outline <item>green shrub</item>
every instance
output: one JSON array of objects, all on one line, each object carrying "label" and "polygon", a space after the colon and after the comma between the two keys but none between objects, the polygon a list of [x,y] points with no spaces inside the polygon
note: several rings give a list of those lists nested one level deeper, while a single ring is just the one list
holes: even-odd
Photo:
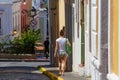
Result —
[{"label": "green shrub", "polygon": [[28,29],[28,30],[22,33],[21,36],[22,37],[18,37],[14,38],[14,40],[12,42],[13,45],[12,46],[13,49],[11,50],[13,50],[12,53],[23,54],[34,54],[35,52],[34,48],[35,44],[36,41],[40,39],[40,35],[37,31]]}]

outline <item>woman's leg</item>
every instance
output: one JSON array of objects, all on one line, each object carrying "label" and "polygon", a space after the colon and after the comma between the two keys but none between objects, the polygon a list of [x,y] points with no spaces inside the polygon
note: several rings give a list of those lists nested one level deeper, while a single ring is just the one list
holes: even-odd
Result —
[{"label": "woman's leg", "polygon": [[64,63],[64,72],[66,69],[66,65],[68,56],[65,56],[64,61],[65,65]]},{"label": "woman's leg", "polygon": [[58,64],[59,70],[59,74],[61,74],[62,63],[61,62],[61,57],[58,57]]},{"label": "woman's leg", "polygon": [[63,75],[66,68],[67,56],[64,56],[61,61],[62,61],[62,67],[61,65],[62,75]]}]

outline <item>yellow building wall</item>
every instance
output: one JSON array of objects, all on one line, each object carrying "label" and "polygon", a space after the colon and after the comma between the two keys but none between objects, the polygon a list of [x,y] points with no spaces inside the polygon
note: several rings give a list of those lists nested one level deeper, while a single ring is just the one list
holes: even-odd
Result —
[{"label": "yellow building wall", "polygon": [[113,0],[113,4],[112,2],[113,5],[110,6],[113,6],[112,9],[113,12],[111,13],[113,14],[111,19],[114,19],[112,20],[113,22],[113,26],[110,27],[114,27],[110,29],[114,30],[110,33],[112,34],[111,37],[113,38],[110,38],[114,40],[112,40],[113,42],[112,41],[113,45],[112,50],[113,48],[112,52],[113,50],[111,57],[113,54],[112,62],[114,62],[110,65],[112,65],[112,70],[117,76],[118,74],[118,5],[119,1],[118,3],[119,0]]},{"label": "yellow building wall", "polygon": [[62,26],[65,26],[65,0],[59,0],[59,28],[60,30],[64,27]]}]

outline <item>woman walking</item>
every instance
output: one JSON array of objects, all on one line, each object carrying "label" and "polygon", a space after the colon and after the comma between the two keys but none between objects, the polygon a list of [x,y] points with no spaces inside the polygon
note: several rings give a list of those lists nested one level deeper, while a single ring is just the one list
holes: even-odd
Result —
[{"label": "woman walking", "polygon": [[68,53],[67,55],[65,47],[66,43],[67,40],[67,43],[70,47],[71,45],[68,39],[64,37],[64,32],[62,29],[60,32],[60,37],[56,39],[56,44],[54,53],[54,57],[57,57],[58,61],[59,73],[60,75],[64,75],[65,67],[66,69],[66,64],[68,56]]}]

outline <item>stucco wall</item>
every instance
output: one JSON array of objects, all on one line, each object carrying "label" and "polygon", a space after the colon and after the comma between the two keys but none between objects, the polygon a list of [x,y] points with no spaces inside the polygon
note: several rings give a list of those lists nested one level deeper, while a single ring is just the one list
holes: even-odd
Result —
[{"label": "stucco wall", "polygon": [[[21,17],[20,12],[21,14],[20,7],[20,3],[19,2],[14,4],[14,5],[11,3],[13,2],[9,3],[3,3],[5,4],[1,3],[0,4],[0,9],[2,13],[1,15],[0,13],[0,15],[2,18],[2,35],[0,37],[2,38],[9,35],[10,38],[14,37],[12,36],[13,32],[13,22],[14,24],[13,20],[13,16],[18,15],[19,17],[19,19],[22,18]],[[19,31],[18,31],[20,34],[20,30],[21,24],[19,24],[19,21],[21,23],[21,20],[20,20],[17,19],[16,21],[18,22],[14,25],[18,25],[16,26],[19,27]]]}]

